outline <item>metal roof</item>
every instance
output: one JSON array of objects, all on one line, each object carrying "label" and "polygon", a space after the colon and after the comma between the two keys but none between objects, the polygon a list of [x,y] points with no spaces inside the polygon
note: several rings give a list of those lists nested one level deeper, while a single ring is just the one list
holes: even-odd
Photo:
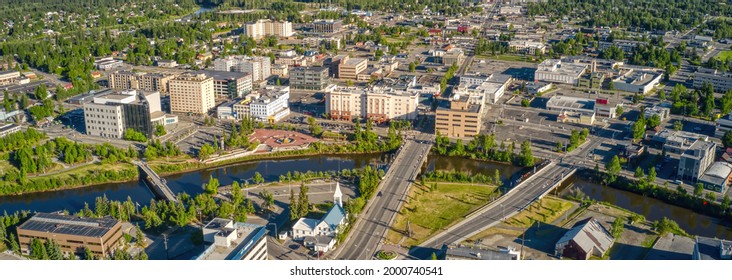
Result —
[{"label": "metal roof", "polygon": [[61,234],[74,235],[90,237],[101,237],[105,234],[119,222],[110,218],[90,218],[74,216],[45,213],[38,213],[17,228],[23,230]]}]

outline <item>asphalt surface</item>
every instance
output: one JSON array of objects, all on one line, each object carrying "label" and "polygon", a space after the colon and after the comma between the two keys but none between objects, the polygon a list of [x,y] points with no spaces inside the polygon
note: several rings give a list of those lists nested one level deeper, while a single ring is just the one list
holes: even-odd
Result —
[{"label": "asphalt surface", "polygon": [[[481,231],[493,226],[525,209],[531,203],[560,183],[583,161],[587,154],[601,144],[600,138],[589,136],[586,143],[567,155],[552,157],[552,163],[516,186],[498,200],[469,216],[459,223],[434,236],[419,246],[414,247],[409,253],[413,256],[420,259],[429,259],[432,253],[437,251],[445,244],[459,243],[473,236]],[[613,132],[609,130],[601,130],[602,137]]]},{"label": "asphalt surface", "polygon": [[402,202],[405,198],[408,188],[414,180],[432,145],[431,135],[419,134],[412,140],[407,140],[392,164],[377,190],[377,194],[370,200],[361,216],[352,229],[346,241],[337,254],[337,259],[352,260],[369,260],[373,258],[389,227]]}]

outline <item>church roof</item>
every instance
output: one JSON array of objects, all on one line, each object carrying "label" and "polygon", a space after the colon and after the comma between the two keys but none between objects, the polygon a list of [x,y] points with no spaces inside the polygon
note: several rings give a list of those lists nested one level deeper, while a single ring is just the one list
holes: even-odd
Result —
[{"label": "church roof", "polygon": [[325,222],[331,229],[334,229],[338,227],[343,219],[345,219],[346,215],[345,211],[340,205],[336,204],[326,213],[326,214],[321,221],[321,222]]}]

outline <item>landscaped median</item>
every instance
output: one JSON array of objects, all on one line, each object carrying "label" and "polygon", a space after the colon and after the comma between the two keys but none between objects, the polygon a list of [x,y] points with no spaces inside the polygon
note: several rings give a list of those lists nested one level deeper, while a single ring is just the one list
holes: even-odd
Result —
[{"label": "landscaped median", "polygon": [[[498,188],[493,185],[464,183],[429,182],[424,185],[411,185],[406,202],[402,205],[402,209],[397,213],[393,226],[387,233],[387,242],[407,247],[419,244],[434,234],[461,220],[470,212],[486,204],[499,195],[493,192]],[[411,231],[411,237],[407,233],[407,220]]]}]

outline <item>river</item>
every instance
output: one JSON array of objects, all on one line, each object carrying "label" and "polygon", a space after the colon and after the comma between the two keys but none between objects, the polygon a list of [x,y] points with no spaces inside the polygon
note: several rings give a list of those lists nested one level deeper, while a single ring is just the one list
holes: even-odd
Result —
[{"label": "river", "polygon": [[[324,171],[360,168],[370,164],[380,164],[387,157],[384,153],[373,155],[350,155],[328,156],[321,155],[297,158],[268,160],[249,162],[234,165],[165,176],[168,185],[174,193],[184,192],[193,195],[203,192],[202,185],[212,176],[218,179],[221,185],[231,184],[235,180],[242,182],[247,179],[251,183],[255,172],[262,174],[266,181],[278,181],[280,175],[285,175],[289,172]],[[112,200],[126,200],[128,196],[133,200],[143,205],[147,205],[154,196],[141,180],[131,182],[111,183],[72,189],[48,192],[26,194],[17,196],[0,196],[0,214],[4,211],[10,213],[21,210],[27,210],[45,212],[64,210],[75,212],[84,207],[84,203],[88,203],[93,208],[95,198],[105,195]]]},{"label": "river", "polygon": [[719,219],[714,218],[696,213],[690,210],[662,202],[662,201],[630,192],[596,184],[575,176],[566,182],[570,187],[562,191],[561,194],[568,194],[571,189],[578,189],[591,198],[598,201],[603,201],[645,216],[647,220],[655,221],[666,217],[678,223],[680,227],[688,233],[694,235],[723,238],[728,240],[732,240],[732,230],[729,226],[722,225]]}]

